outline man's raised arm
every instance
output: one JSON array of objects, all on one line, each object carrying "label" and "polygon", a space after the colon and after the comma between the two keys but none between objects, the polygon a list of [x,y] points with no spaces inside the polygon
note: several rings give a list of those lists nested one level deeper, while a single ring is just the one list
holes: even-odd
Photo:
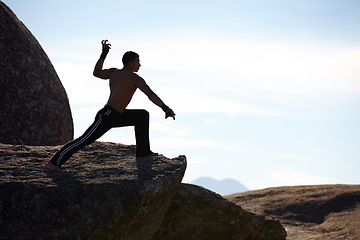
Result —
[{"label": "man's raised arm", "polygon": [[109,79],[114,71],[116,70],[115,68],[107,69],[103,70],[103,64],[106,57],[109,51],[111,44],[110,45],[107,41],[109,40],[104,40],[100,43],[102,43],[102,53],[94,68],[93,75],[102,79]]}]

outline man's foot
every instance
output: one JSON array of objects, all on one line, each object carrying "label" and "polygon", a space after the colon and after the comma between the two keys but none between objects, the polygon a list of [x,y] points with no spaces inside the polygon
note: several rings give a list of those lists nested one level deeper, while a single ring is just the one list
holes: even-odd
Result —
[{"label": "man's foot", "polygon": [[157,153],[153,153],[155,152],[149,151],[151,152],[147,154],[137,155],[137,157],[146,157],[159,156],[159,154]]},{"label": "man's foot", "polygon": [[43,169],[47,169],[55,172],[63,172],[63,170],[59,167],[54,164],[50,161],[44,165],[43,168]]},{"label": "man's foot", "polygon": [[150,155],[147,156],[159,156],[159,154],[157,153],[151,152]]}]

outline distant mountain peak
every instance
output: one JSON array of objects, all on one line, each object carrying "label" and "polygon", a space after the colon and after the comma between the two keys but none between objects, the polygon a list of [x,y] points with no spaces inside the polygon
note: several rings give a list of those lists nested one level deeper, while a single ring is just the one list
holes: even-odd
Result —
[{"label": "distant mountain peak", "polygon": [[229,178],[221,180],[217,180],[213,178],[206,176],[202,177],[201,177],[196,180],[191,182],[191,184],[193,184],[201,186],[217,193],[224,196],[226,195],[248,191],[248,190],[244,185],[237,181],[233,179]]}]

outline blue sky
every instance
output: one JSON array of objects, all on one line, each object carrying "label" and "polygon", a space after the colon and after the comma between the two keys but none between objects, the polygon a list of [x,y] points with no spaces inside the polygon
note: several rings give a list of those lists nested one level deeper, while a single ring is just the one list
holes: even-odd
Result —
[{"label": "blue sky", "polygon": [[[164,120],[162,111],[151,103],[141,92],[137,92],[129,108],[147,108],[151,115],[151,148],[170,157],[186,155],[188,159],[188,166],[183,182],[190,182],[202,176],[208,176],[219,180],[230,178],[237,180],[250,189],[257,189],[275,186],[315,184],[358,184],[360,180],[359,168],[360,138],[360,2],[354,0],[246,1],[82,1],[9,0],[5,2],[36,37],[50,58],[68,94],[75,124],[75,137],[79,136],[91,123],[97,111],[106,103],[109,91],[107,83],[92,76],[92,70],[101,52],[101,39],[109,39],[112,48],[105,62],[105,67],[121,67],[121,57],[126,50],[139,52],[142,66],[139,73],[151,87],[177,114],[177,120]],[[128,128],[110,130],[101,140],[129,144],[135,144],[133,130]]]}]

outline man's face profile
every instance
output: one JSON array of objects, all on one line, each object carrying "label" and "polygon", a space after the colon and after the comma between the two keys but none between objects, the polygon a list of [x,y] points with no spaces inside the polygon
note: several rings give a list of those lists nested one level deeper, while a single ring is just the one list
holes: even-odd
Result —
[{"label": "man's face profile", "polygon": [[129,62],[130,67],[133,72],[138,72],[139,69],[141,65],[140,63],[140,59],[138,57],[133,61]]}]

